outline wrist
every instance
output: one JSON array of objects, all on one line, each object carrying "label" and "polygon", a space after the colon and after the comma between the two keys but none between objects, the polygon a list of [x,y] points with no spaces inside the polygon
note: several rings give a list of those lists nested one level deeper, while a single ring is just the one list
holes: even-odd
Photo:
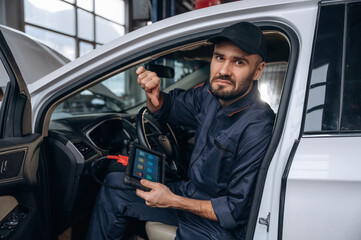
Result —
[{"label": "wrist", "polygon": [[169,206],[167,207],[172,208],[179,209],[181,207],[180,203],[182,202],[181,199],[182,197],[173,193],[172,194],[168,200],[168,204]]},{"label": "wrist", "polygon": [[153,105],[151,98],[147,95],[146,97],[147,101],[147,105],[148,109],[151,113],[155,113],[161,109],[163,105],[164,99],[164,97],[161,91],[159,94],[158,100],[159,102],[158,106]]}]

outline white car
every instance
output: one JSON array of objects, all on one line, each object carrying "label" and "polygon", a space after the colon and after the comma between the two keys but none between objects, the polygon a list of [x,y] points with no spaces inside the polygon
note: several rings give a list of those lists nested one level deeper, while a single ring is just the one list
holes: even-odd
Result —
[{"label": "white car", "polygon": [[[361,53],[361,1],[277,0],[244,0],[194,11],[172,17],[132,32],[69,63],[62,56],[24,35],[0,26],[0,87],[4,92],[0,113],[0,239],[53,239],[72,226],[73,239],[81,239],[85,234],[99,185],[92,177],[91,166],[94,161],[109,154],[126,154],[131,141],[140,141],[168,154],[172,160],[167,163],[168,176],[186,178],[187,160],[192,149],[194,129],[178,126],[164,128],[147,115],[145,119],[136,113],[144,105],[145,95],[137,84],[135,70],[140,64],[156,70],[162,77],[162,90],[169,91],[174,88],[192,88],[208,80],[212,46],[205,40],[230,24],[242,21],[250,21],[261,27],[268,42],[268,50],[265,70],[259,82],[259,88],[263,99],[269,103],[277,115],[272,139],[258,175],[246,236],[247,240],[280,240],[361,239],[361,69],[359,65]],[[154,229],[154,223],[147,223],[148,239],[159,239],[165,226]],[[106,172],[115,170],[114,164],[95,165],[95,175],[101,178]],[[164,149],[159,136],[172,139],[172,149]],[[137,234],[144,237],[145,233],[137,229],[142,223],[135,223]],[[170,232],[164,239],[173,239],[175,233]]]}]

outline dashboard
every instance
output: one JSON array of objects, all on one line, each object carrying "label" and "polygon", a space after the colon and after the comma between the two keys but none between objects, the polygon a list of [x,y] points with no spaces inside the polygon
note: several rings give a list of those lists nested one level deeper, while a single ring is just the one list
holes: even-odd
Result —
[{"label": "dashboard", "polygon": [[[84,219],[90,216],[100,185],[95,182],[91,174],[92,163],[97,159],[109,155],[127,155],[129,148],[129,143],[136,139],[135,115],[113,114],[105,114],[74,116],[52,120],[49,127],[49,132],[45,145],[47,157],[49,164],[50,179],[53,183],[54,189],[54,200],[58,209],[54,209],[54,216],[62,222],[65,222],[70,224],[80,218]],[[100,178],[104,177],[105,173],[109,171],[109,166],[105,164],[96,169]],[[59,232],[63,231],[66,226],[60,226]]]},{"label": "dashboard", "polygon": [[[79,141],[84,145],[86,145],[93,150],[94,156],[107,154],[117,154],[122,151],[127,141],[133,141],[137,138],[136,134],[135,117],[134,115],[113,114],[91,115],[84,116],[84,115],[54,120],[52,120],[49,129],[49,136],[63,142],[68,141],[74,144],[75,143],[79,145]],[[93,157],[93,156],[83,156],[85,162]]]}]

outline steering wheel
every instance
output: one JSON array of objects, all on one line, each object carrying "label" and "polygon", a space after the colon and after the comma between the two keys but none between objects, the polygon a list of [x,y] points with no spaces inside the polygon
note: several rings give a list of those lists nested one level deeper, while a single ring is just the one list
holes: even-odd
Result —
[{"label": "steering wheel", "polygon": [[[174,133],[172,129],[168,123],[161,124],[149,114],[147,108],[143,106],[138,112],[136,119],[136,130],[139,143],[143,146],[163,153],[167,155],[166,162],[166,167],[165,172],[167,177],[171,177],[176,178],[180,177],[181,166],[179,165],[181,164],[179,148],[177,140]],[[151,129],[153,131],[151,133],[147,133],[146,131]]]}]

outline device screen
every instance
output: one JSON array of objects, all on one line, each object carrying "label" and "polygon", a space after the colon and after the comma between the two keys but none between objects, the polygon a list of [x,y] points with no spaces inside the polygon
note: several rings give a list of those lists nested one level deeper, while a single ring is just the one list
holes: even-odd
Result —
[{"label": "device screen", "polygon": [[159,172],[159,166],[160,158],[157,156],[148,152],[141,150],[143,149],[136,148],[135,155],[133,170],[133,173],[132,173],[134,177],[146,179],[150,181],[157,182],[160,173]]}]

